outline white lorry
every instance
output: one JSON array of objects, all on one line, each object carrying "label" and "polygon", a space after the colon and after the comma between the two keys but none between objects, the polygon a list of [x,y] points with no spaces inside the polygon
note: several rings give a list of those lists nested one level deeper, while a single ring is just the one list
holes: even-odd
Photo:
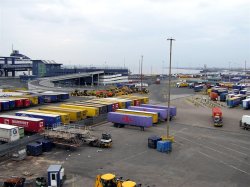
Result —
[{"label": "white lorry", "polygon": [[250,129],[250,116],[248,115],[243,115],[241,120],[240,121],[240,127],[247,130],[248,129]]}]

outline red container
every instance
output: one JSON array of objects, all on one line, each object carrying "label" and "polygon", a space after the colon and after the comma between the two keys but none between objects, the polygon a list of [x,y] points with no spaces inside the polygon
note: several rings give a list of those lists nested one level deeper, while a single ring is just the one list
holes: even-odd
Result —
[{"label": "red container", "polygon": [[218,98],[218,94],[214,92],[211,92],[210,95],[210,99],[213,100],[217,100]]},{"label": "red container", "polygon": [[134,102],[134,106],[140,106],[140,101],[139,100],[135,100]]},{"label": "red container", "polygon": [[42,119],[37,118],[33,118],[21,116],[4,115],[0,115],[0,123],[5,124],[13,125],[21,127],[24,127],[24,131],[27,132],[38,133],[44,130],[44,120]]},{"label": "red container", "polygon": [[31,103],[29,99],[22,98],[23,103],[23,107],[28,107],[32,104]]},{"label": "red container", "polygon": [[15,100],[15,106],[16,108],[20,108],[23,107],[23,101],[20,99],[12,99]]}]

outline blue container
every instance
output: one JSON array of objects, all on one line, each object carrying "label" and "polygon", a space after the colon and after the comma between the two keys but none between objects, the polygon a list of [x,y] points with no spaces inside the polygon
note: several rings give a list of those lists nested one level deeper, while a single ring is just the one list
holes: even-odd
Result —
[{"label": "blue container", "polygon": [[225,102],[228,94],[226,93],[221,93],[220,96],[220,100],[221,102]]},{"label": "blue container", "polygon": [[11,109],[10,108],[10,106],[9,101],[0,101],[1,105],[1,110],[4,111]]},{"label": "blue container", "polygon": [[246,95],[247,91],[248,90],[240,90],[240,94]]},{"label": "blue container", "polygon": [[42,94],[44,95],[45,103],[49,103],[56,102],[60,101],[59,94],[55,94],[47,93],[46,94]]},{"label": "blue container", "polygon": [[148,138],[148,147],[154,149],[158,148],[157,147],[157,142],[162,140],[161,139],[159,136],[152,136]]},{"label": "blue container", "polygon": [[[146,104],[141,104],[142,107],[156,108],[161,109],[166,109],[167,111],[168,107],[167,106],[161,105]],[[170,117],[173,117],[177,115],[177,110],[176,106],[170,106]]]},{"label": "blue container", "polygon": [[145,116],[130,114],[121,113],[113,112],[109,112],[108,115],[108,121],[113,123],[116,124],[128,125],[142,127],[149,127],[153,125],[152,122],[152,117],[150,116]]},{"label": "blue container", "polygon": [[157,144],[157,151],[162,152],[166,152],[167,153],[172,151],[172,142],[170,141],[158,141]]},{"label": "blue container", "polygon": [[30,143],[26,146],[27,154],[33,156],[37,156],[42,154],[42,145],[41,143],[37,143],[33,142],[35,143]]},{"label": "blue container", "polygon": [[203,85],[196,85],[198,86],[194,86],[194,90],[195,92],[199,92],[202,91],[203,87]]},{"label": "blue container", "polygon": [[29,117],[38,118],[44,119],[44,121],[45,127],[52,128],[56,127],[61,125],[61,119],[60,115],[50,114],[40,113],[32,112],[20,111],[15,113],[16,116],[25,116]]},{"label": "blue container", "polygon": [[237,105],[241,104],[241,98],[239,97],[233,97],[235,98],[231,98],[227,100],[227,106],[231,108],[234,107],[239,106]]},{"label": "blue container", "polygon": [[42,144],[42,149],[44,152],[48,152],[52,150],[52,146],[53,146],[51,141],[46,139],[40,139],[42,140],[38,140],[37,143]]},{"label": "blue container", "polygon": [[233,89],[233,93],[235,94],[239,94],[239,89]]},{"label": "blue container", "polygon": [[161,120],[165,120],[167,119],[168,111],[165,109],[153,108],[147,107],[135,106],[131,106],[129,107],[128,108],[128,109],[133,110],[145,111],[158,113],[159,117]]}]

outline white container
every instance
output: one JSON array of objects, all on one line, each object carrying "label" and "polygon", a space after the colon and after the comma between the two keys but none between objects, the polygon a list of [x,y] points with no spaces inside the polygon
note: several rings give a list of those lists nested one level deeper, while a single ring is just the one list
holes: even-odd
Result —
[{"label": "white container", "polygon": [[0,141],[7,142],[11,142],[19,139],[20,138],[19,131],[19,127],[5,124],[0,124]]},{"label": "white container", "polygon": [[250,126],[250,116],[248,115],[243,115],[242,118],[241,122],[244,126],[244,124],[248,126]]}]

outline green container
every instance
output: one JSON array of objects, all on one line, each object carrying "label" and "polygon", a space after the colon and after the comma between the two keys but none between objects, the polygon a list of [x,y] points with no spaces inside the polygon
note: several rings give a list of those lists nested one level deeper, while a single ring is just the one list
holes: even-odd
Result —
[{"label": "green container", "polygon": [[23,127],[19,127],[19,132],[20,138],[23,138],[24,136],[24,128]]}]

